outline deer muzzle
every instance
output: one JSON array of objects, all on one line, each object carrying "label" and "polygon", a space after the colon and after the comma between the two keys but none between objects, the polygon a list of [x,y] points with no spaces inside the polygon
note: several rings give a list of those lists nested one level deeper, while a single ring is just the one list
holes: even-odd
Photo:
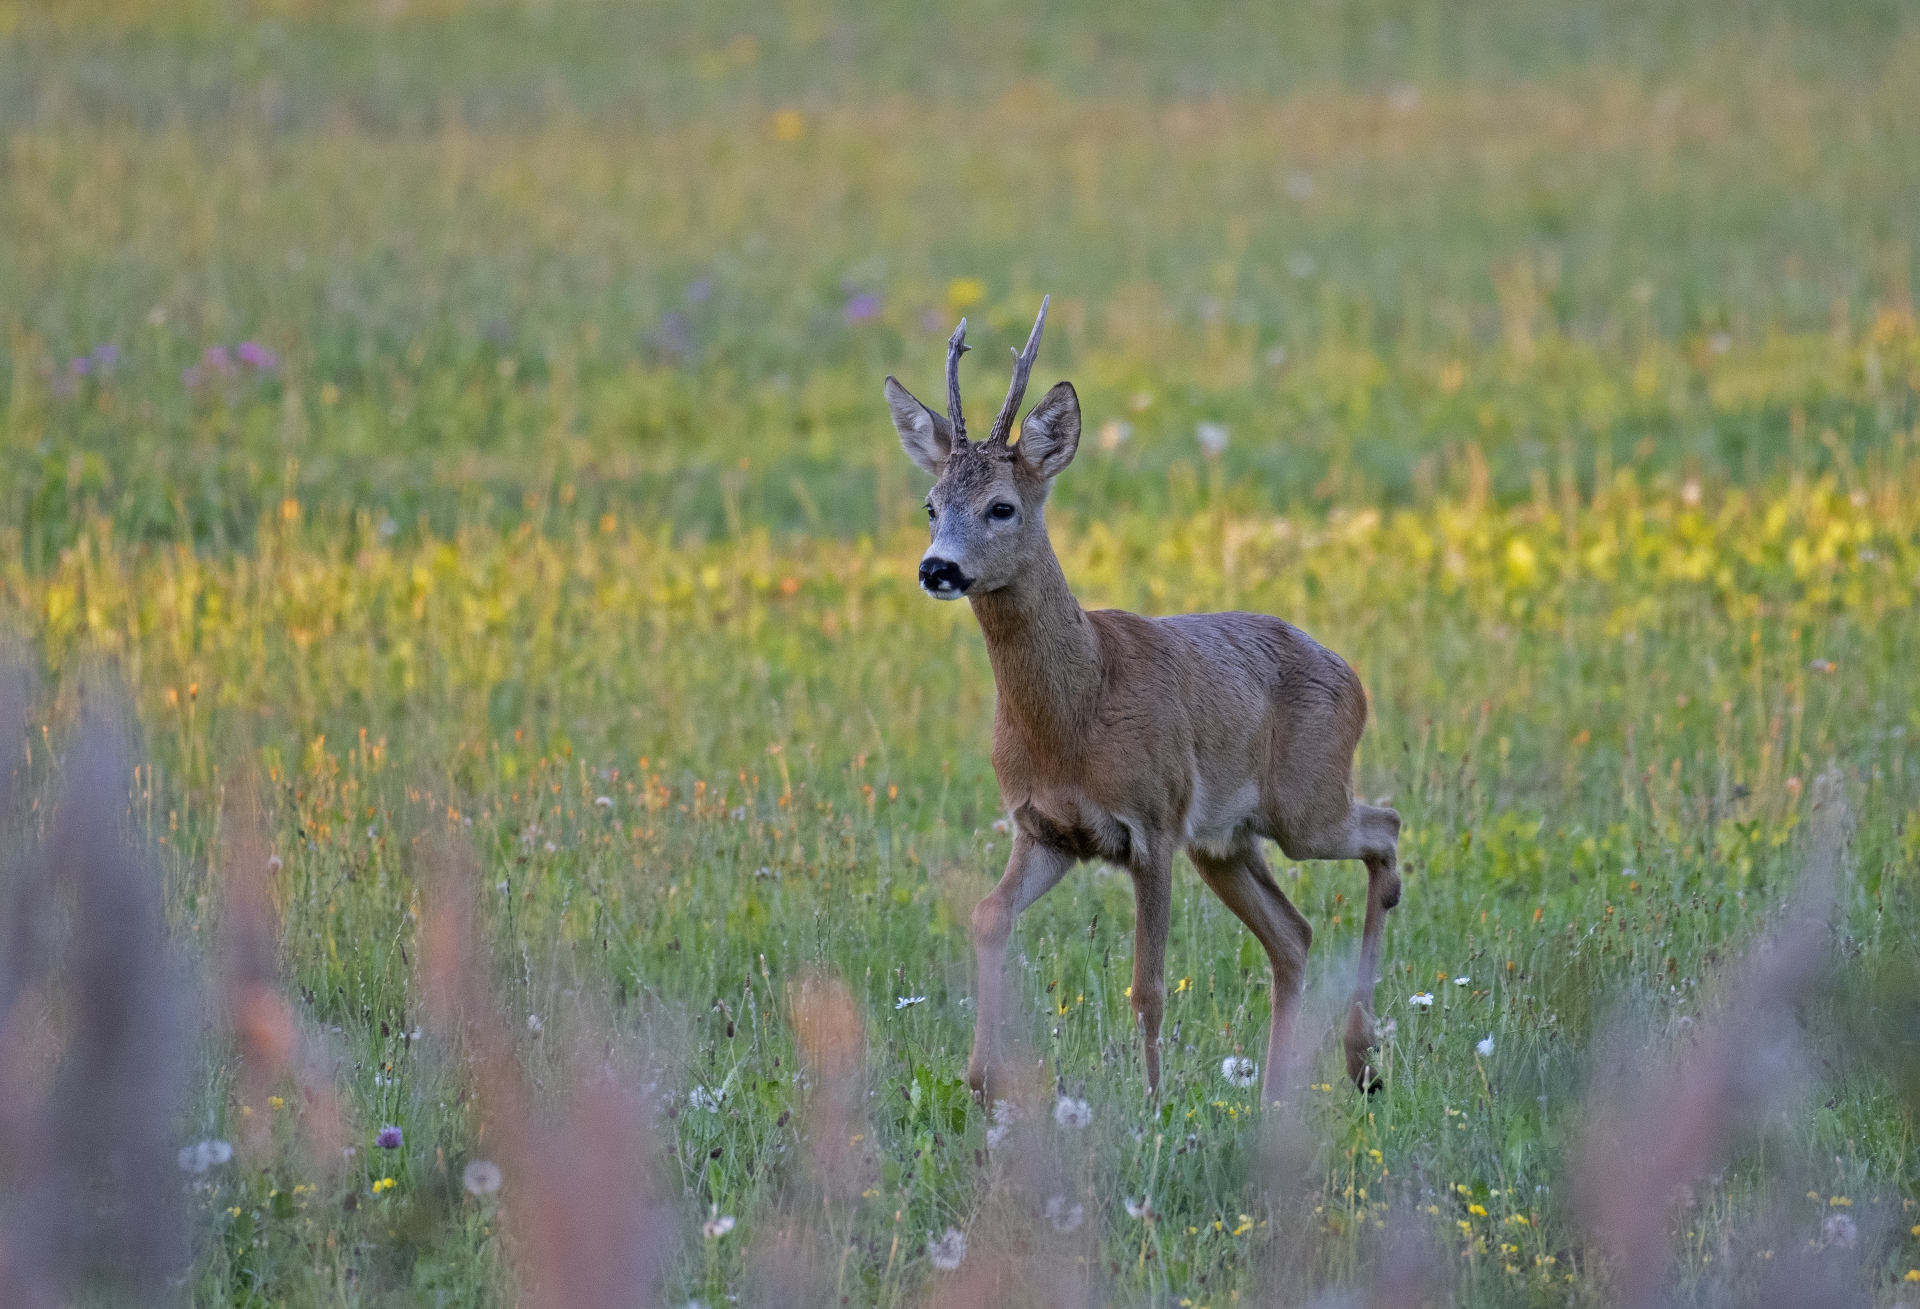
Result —
[{"label": "deer muzzle", "polygon": [[975,580],[965,574],[957,563],[937,556],[930,555],[922,560],[919,571],[919,580],[923,590],[936,599],[951,600],[964,596]]}]

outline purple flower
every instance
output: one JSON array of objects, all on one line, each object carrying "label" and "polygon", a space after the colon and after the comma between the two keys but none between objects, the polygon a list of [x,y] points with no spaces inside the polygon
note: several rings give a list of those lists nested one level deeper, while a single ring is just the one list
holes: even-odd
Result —
[{"label": "purple flower", "polygon": [[688,285],[685,295],[688,303],[695,304],[701,304],[709,300],[712,290],[711,280],[705,278],[699,278]]},{"label": "purple flower", "polygon": [[117,365],[119,354],[117,346],[111,343],[104,343],[94,347],[90,354],[92,364],[97,370],[110,371]]},{"label": "purple flower", "polygon": [[403,1143],[403,1133],[398,1126],[388,1125],[381,1128],[376,1137],[376,1144],[380,1149],[393,1150],[399,1149]]},{"label": "purple flower", "polygon": [[93,363],[88,356],[76,356],[71,359],[69,367],[72,374],[76,376],[84,376],[88,374]]},{"label": "purple flower", "polygon": [[273,371],[277,366],[277,357],[269,348],[250,340],[239,344],[236,350],[240,363],[262,371]]},{"label": "purple flower", "polygon": [[231,373],[235,367],[231,354],[224,345],[216,345],[207,348],[203,353],[202,362],[202,370],[223,373]]},{"label": "purple flower", "polygon": [[844,308],[845,319],[850,324],[866,322],[879,316],[881,309],[881,298],[875,293],[862,293],[849,298]]}]

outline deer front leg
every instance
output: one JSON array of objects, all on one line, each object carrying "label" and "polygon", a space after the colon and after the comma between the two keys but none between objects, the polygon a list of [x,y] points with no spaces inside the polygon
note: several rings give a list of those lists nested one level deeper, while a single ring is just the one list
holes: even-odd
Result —
[{"label": "deer front leg", "polygon": [[1401,880],[1397,870],[1398,814],[1389,809],[1354,806],[1363,843],[1360,852],[1368,871],[1368,894],[1355,989],[1343,1042],[1349,1076],[1362,1091],[1372,1092],[1381,1084],[1370,1053],[1377,1042],[1373,1006],[1385,916],[1400,900]]},{"label": "deer front leg", "polygon": [[1004,966],[1007,945],[1015,919],[1063,878],[1074,862],[1068,855],[1036,843],[1024,832],[1016,832],[1004,877],[973,911],[971,922],[978,969],[978,985],[975,1039],[969,1063],[968,1082],[977,1097],[988,1101],[1004,1015]]},{"label": "deer front leg", "polygon": [[1165,955],[1169,928],[1172,872],[1170,851],[1150,850],[1132,871],[1136,905],[1135,950],[1131,1002],[1143,1039],[1143,1059],[1149,1095],[1157,1095],[1160,1079],[1160,1035],[1165,1005]]}]

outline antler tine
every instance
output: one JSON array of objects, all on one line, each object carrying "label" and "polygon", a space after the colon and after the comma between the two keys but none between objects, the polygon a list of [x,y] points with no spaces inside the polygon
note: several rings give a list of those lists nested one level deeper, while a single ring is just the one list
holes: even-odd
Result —
[{"label": "antler tine", "polygon": [[1051,297],[1046,295],[1043,300],[1035,323],[1024,350],[1017,352],[1013,376],[1007,396],[989,436],[987,444],[1005,444],[1009,437],[1027,386],[1031,370],[1036,358]]},{"label": "antler tine", "polygon": [[955,445],[966,445],[966,432],[962,409],[958,369],[961,356],[971,348],[965,344],[967,321],[963,317],[948,342],[947,371],[947,412],[953,428]]}]

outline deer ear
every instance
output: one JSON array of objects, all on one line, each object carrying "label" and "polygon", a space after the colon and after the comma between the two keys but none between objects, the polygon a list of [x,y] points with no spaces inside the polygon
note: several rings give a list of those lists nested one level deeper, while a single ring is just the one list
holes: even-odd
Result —
[{"label": "deer ear", "polygon": [[1071,462],[1076,452],[1081,433],[1081,414],[1076,392],[1071,384],[1063,381],[1055,385],[1025,418],[1016,447],[1032,469],[1048,479],[1055,477]]},{"label": "deer ear", "polygon": [[941,476],[950,457],[953,431],[950,421],[944,416],[936,414],[916,398],[890,375],[884,383],[884,392],[904,451],[917,466],[937,478]]}]

